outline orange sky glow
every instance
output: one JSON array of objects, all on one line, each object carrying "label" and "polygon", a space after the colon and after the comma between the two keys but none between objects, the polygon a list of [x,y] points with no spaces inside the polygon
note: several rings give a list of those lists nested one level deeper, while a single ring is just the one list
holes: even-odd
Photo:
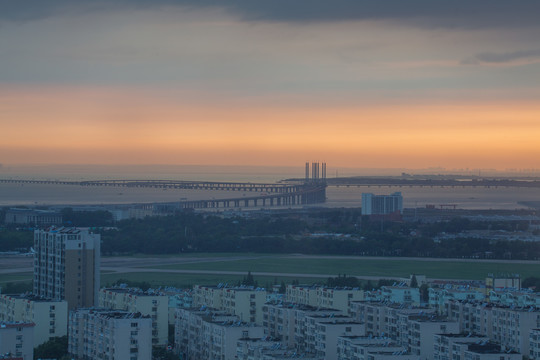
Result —
[{"label": "orange sky glow", "polygon": [[127,89],[60,88],[5,90],[0,92],[0,111],[5,122],[0,135],[0,148],[4,163],[18,164],[75,163],[108,164],[259,164],[293,166],[311,159],[323,160],[336,166],[371,167],[406,167],[415,168],[437,166],[466,168],[485,167],[500,169],[533,167],[540,156],[540,120],[540,103],[524,102],[425,104],[393,104],[386,106],[381,103],[341,106],[318,106],[314,107],[268,104],[249,100],[242,104],[207,98],[202,101],[182,102],[180,97]]}]

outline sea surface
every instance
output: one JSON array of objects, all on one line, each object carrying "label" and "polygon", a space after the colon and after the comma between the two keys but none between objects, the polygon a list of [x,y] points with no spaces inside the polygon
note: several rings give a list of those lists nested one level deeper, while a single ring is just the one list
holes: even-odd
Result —
[{"label": "sea surface", "polygon": [[[63,166],[36,166],[0,167],[0,179],[70,180],[74,181],[123,179],[186,180],[271,183],[289,178],[302,178],[304,169],[299,167],[199,166],[86,166],[65,165]],[[244,196],[239,192],[135,188],[85,187],[69,185],[21,184],[0,184],[0,206],[94,205],[165,202],[173,202],[187,200],[231,198]],[[518,188],[422,187],[360,186],[340,187],[330,186],[327,190],[327,202],[319,206],[334,207],[361,207],[361,193],[387,194],[400,191],[404,198],[404,208],[422,207],[429,205],[454,205],[462,209],[513,209],[524,208],[519,201],[540,201],[540,189]],[[367,175],[353,170],[341,170],[339,176]],[[253,192],[245,195],[253,197]]]}]

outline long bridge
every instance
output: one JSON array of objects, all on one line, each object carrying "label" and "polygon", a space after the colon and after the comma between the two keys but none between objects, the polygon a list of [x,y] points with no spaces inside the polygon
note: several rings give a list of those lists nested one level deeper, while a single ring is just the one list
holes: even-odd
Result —
[{"label": "long bridge", "polygon": [[[295,181],[272,183],[230,182],[194,181],[160,180],[103,180],[81,181],[57,180],[15,179],[0,179],[0,183],[17,184],[62,185],[67,185],[89,187],[111,187],[177,189],[242,192],[244,196],[222,199],[181,201],[167,204],[183,209],[228,208],[306,205],[326,202],[326,164],[322,163],[322,177],[319,163],[313,163],[312,175],[309,177],[309,164],[306,162],[306,178],[299,181]],[[246,193],[260,193],[253,196],[246,196]]]}]

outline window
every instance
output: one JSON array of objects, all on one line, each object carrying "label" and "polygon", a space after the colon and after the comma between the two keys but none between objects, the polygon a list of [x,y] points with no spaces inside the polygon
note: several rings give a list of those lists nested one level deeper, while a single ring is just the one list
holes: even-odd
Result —
[{"label": "window", "polygon": [[138,325],[138,323],[136,322],[132,322],[131,325],[131,327],[137,327]]}]

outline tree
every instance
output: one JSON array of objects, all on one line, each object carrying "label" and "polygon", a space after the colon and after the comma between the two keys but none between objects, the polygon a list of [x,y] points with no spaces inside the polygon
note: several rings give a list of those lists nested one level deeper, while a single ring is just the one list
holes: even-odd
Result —
[{"label": "tree", "polygon": [[165,349],[167,348],[154,346],[152,348],[152,360],[175,360],[179,359],[179,356],[174,354],[172,351]]},{"label": "tree", "polygon": [[420,294],[421,302],[426,302],[426,304],[429,300],[429,286],[425,283],[421,285],[419,289]]},{"label": "tree", "polygon": [[253,276],[249,270],[247,276],[243,278],[242,285],[249,286],[257,287],[258,285],[257,281],[255,281]]},{"label": "tree", "polygon": [[53,337],[48,341],[40,345],[34,349],[34,359],[59,359],[68,355],[68,339],[67,335],[60,337]]},{"label": "tree", "polygon": [[418,288],[418,282],[415,274],[413,274],[411,279],[410,286],[412,288]]},{"label": "tree", "polygon": [[283,280],[280,285],[279,292],[281,294],[285,294],[286,292],[286,286]]}]

